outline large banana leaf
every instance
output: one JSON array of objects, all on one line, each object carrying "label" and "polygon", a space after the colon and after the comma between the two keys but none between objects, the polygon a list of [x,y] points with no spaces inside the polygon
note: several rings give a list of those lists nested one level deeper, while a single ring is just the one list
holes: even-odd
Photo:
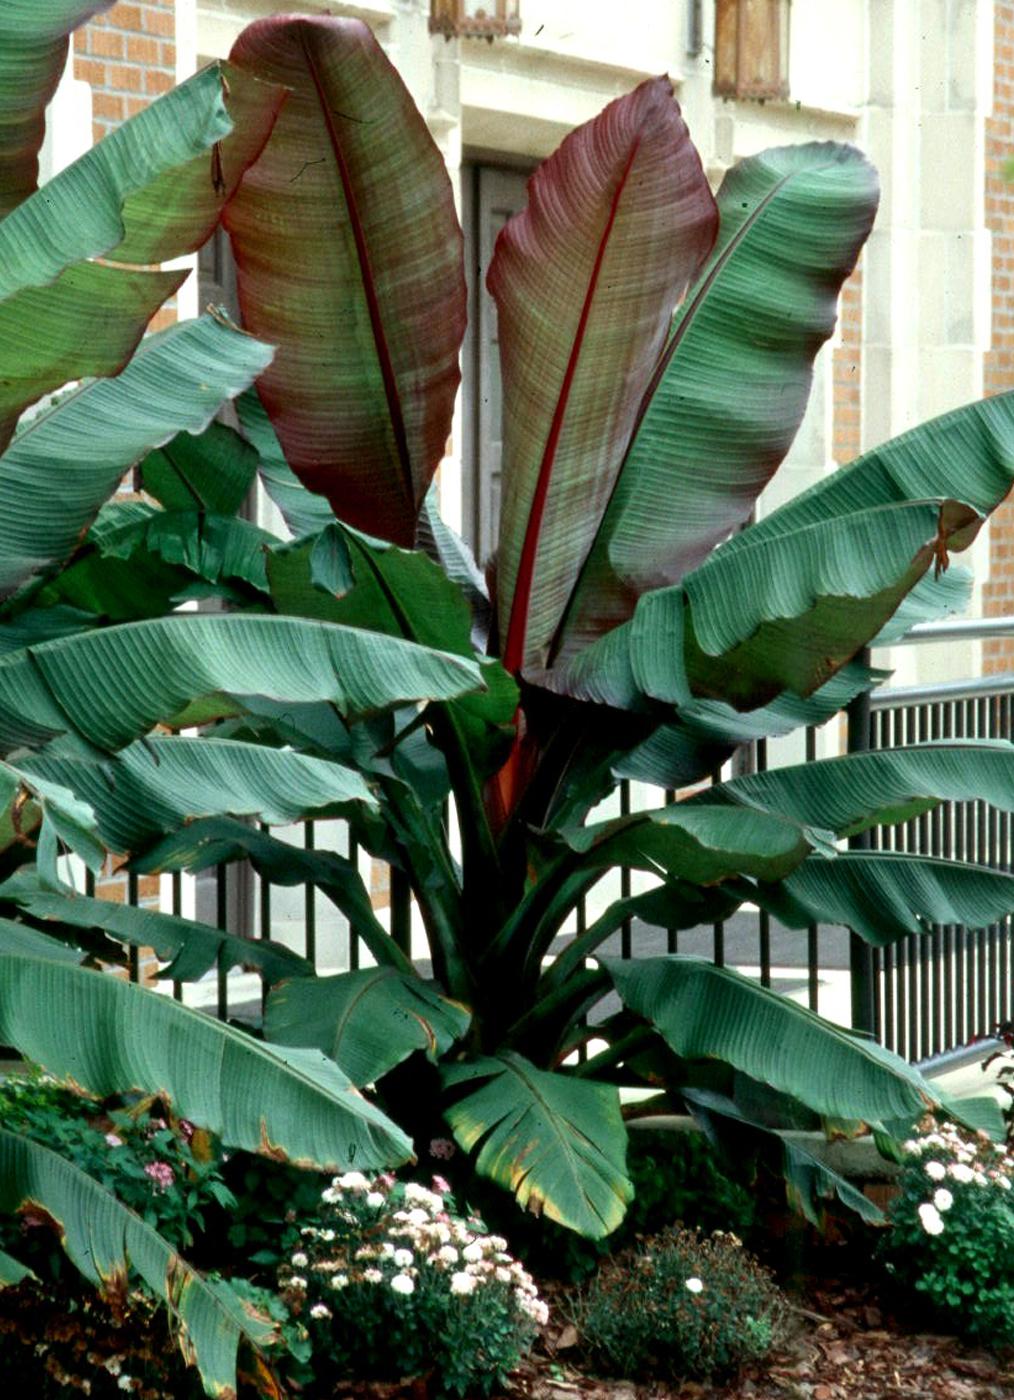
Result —
[{"label": "large banana leaf", "polygon": [[683,581],[690,613],[685,662],[691,688],[749,710],[786,689],[804,697],[818,688],[878,632],[903,599],[930,568],[947,568],[948,551],[968,548],[984,519],[968,506],[950,500],[893,503],[758,537],[753,545],[746,530],[743,545],[727,553],[722,548]]},{"label": "large banana leaf", "polygon": [[277,1330],[269,1318],[245,1307],[224,1281],[205,1280],[153,1227],[122,1203],[111,1192],[64,1157],[40,1143],[0,1128],[0,1211],[9,1214],[24,1208],[50,1218],[70,1259],[87,1279],[116,1298],[124,1294],[131,1270],[165,1303],[185,1359],[199,1370],[207,1394],[225,1400],[237,1395],[236,1361],[239,1343],[244,1337],[256,1348],[273,1342]]},{"label": "large banana leaf", "polygon": [[499,235],[486,283],[496,302],[504,397],[503,488],[497,587],[502,656],[509,671],[542,664],[611,492],[645,392],[664,342],[671,311],[710,253],[717,233],[717,211],[667,78],[649,80],[571,134],[531,178],[528,207],[509,221]]},{"label": "large banana leaf", "polygon": [[[69,962],[78,965],[83,961],[85,954],[80,950],[29,925],[2,917],[0,921],[0,949],[6,953],[17,953],[36,958],[50,959]],[[2,887],[5,894],[9,881]]]},{"label": "large banana leaf", "polygon": [[145,452],[184,429],[200,433],[224,401],[246,387],[271,359],[271,348],[207,316],[179,325],[149,339],[118,378],[90,383],[33,420],[0,458],[0,595],[7,595],[39,573],[68,558],[105,500],[114,492],[126,468]]},{"label": "large banana leaf", "polygon": [[376,967],[330,977],[285,981],[270,992],[265,1012],[265,1034],[270,1041],[287,1045],[317,1047],[340,1065],[355,1085],[371,1084],[419,1049],[435,1060],[469,1029],[470,1014],[463,1006],[442,996],[432,984],[389,967]]},{"label": "large banana leaf", "polygon": [[269,825],[286,825],[312,815],[335,815],[346,803],[355,802],[376,808],[378,799],[354,769],[308,755],[235,740],[154,735],[130,746],[105,764],[61,753],[58,745],[24,759],[20,769],[29,777],[45,778],[70,789],[91,806],[104,842],[119,854],[141,849],[154,839],[198,818],[224,815],[252,816]]},{"label": "large banana leaf", "polygon": [[212,584],[231,582],[246,585],[260,593],[268,593],[266,553],[277,542],[276,537],[247,520],[190,509],[155,512],[143,520],[135,520],[106,535],[98,547],[103,558],[129,562],[139,560],[142,565],[153,556],[176,568],[183,569]]},{"label": "large banana leaf", "polygon": [[857,149],[829,142],[774,148],[740,162],[726,176],[717,197],[722,226],[711,260],[681,307],[642,408],[637,429],[577,587],[562,639],[563,654],[572,653],[607,627],[627,619],[640,593],[675,583],[705,560],[711,549],[744,520],[793,441],[808,400],[814,355],[834,328],[839,291],[869,233],[877,209],[878,183],[875,170]]},{"label": "large banana leaf", "polygon": [[848,852],[831,861],[809,858],[777,886],[759,885],[757,899],[784,922],[799,928],[818,922],[846,925],[872,944],[883,946],[907,935],[926,933],[932,924],[953,924],[973,929],[986,927],[1014,913],[1014,875],[973,864],[902,853]]},{"label": "large banana leaf", "polygon": [[451,1091],[469,1090],[449,1104],[444,1113],[460,1146],[469,1152],[478,1147],[476,1170],[513,1192],[522,1207],[550,1218],[590,1238],[603,1238],[619,1225],[634,1191],[625,1171],[626,1132],[622,1121],[618,1093],[613,1087],[538,1069],[519,1055],[507,1051],[500,1056],[444,1067],[443,1081]]},{"label": "large banana leaf", "polygon": [[234,64],[292,90],[262,157],[224,214],[236,257],[240,302],[246,327],[279,347],[277,358],[258,386],[290,466],[308,487],[326,496],[342,519],[407,546],[413,542],[416,515],[447,443],[459,375],[457,359],[465,324],[465,291],[459,226],[444,162],[402,80],[364,22],[347,18],[276,16],[246,27],[231,53]]},{"label": "large banana leaf", "polygon": [[[150,909],[84,896],[68,889],[60,893],[43,888],[37,880],[20,872],[0,886],[0,898],[16,904],[32,917],[56,925],[62,937],[74,929],[99,929],[130,946],[153,949],[158,960],[169,964],[160,975],[180,981],[197,981],[212,969],[251,968],[261,973],[268,984],[285,978],[313,976],[313,966],[284,945],[268,939],[245,939],[196,921]],[[25,926],[5,921],[0,941],[5,952],[34,951],[26,935],[43,938],[47,936]],[[74,950],[53,939],[46,940],[70,960],[81,960]],[[24,931],[21,939],[12,930]]]},{"label": "large banana leaf", "polygon": [[99,749],[116,750],[177,715],[190,700],[220,692],[259,694],[289,701],[331,700],[343,715],[360,715],[408,701],[451,698],[483,688],[478,663],[381,634],[302,619],[237,614],[233,615],[183,615],[107,628],[43,644],[0,660],[0,742],[35,743],[40,734],[70,733]]},{"label": "large banana leaf", "polygon": [[561,834],[569,848],[579,854],[584,867],[623,865],[665,874],[700,884],[711,884],[736,874],[751,874],[763,879],[779,879],[797,866],[813,848],[827,849],[831,835],[774,814],[730,806],[678,803],[565,831]]},{"label": "large banana leaf", "polygon": [[938,1101],[934,1091],[915,1068],[876,1044],[821,1019],[813,1012],[735,971],[697,958],[675,955],[663,958],[601,959],[625,1006],[655,1027],[673,1052],[684,1059],[716,1059],[726,1062],[754,1079],[794,1098],[823,1116],[864,1120],[873,1123],[920,1113]]},{"label": "large banana leaf", "polygon": [[54,961],[6,953],[0,957],[0,1037],[58,1077],[67,1078],[98,1097],[130,1089],[168,1096],[179,1113],[218,1135],[229,1145],[324,1169],[379,1168],[408,1160],[412,1144],[390,1120],[359,1094],[339,1068],[318,1051],[272,1047],[220,1021],[115,977]]},{"label": "large banana leaf", "polygon": [[36,189],[38,174],[38,155],[45,133],[45,110],[58,85],[67,59],[69,33],[94,15],[110,7],[115,0],[7,0],[0,10],[0,220]]},{"label": "large banana leaf", "polygon": [[1003,741],[960,739],[880,751],[850,754],[809,764],[792,765],[729,780],[708,790],[706,797],[691,798],[691,803],[727,801],[777,813],[799,822],[829,828],[841,836],[851,835],[873,826],[905,821],[932,809],[940,801],[981,800],[1007,811],[1014,811],[1014,745]]},{"label": "large banana leaf", "polygon": [[797,495],[745,531],[729,539],[722,547],[725,556],[800,527],[907,500],[957,499],[986,516],[1004,500],[1014,483],[1014,392],[976,401],[922,424],[876,448]]}]

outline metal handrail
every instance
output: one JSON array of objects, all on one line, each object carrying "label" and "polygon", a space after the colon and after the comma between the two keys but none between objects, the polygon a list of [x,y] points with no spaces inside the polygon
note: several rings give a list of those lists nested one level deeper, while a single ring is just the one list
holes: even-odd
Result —
[{"label": "metal handrail", "polygon": [[925,644],[946,641],[975,641],[1014,636],[1014,614],[994,617],[963,619],[950,619],[943,621],[914,624],[906,634],[889,645]]},{"label": "metal handrail", "polygon": [[1014,673],[1006,672],[973,680],[963,680],[922,685],[874,690],[869,696],[869,708],[874,711],[942,702],[989,698],[1014,692]]}]

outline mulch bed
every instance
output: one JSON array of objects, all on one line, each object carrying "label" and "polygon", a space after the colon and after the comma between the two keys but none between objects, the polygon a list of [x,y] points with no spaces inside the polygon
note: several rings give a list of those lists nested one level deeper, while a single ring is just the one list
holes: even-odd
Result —
[{"label": "mulch bed", "polygon": [[[851,1284],[816,1285],[807,1291],[806,1306],[796,1306],[790,1339],[761,1365],[747,1369],[737,1380],[724,1386],[686,1382],[676,1387],[594,1379],[582,1369],[573,1328],[550,1323],[537,1350],[519,1373],[503,1400],[1014,1400],[1014,1356],[1005,1361],[992,1354],[966,1346],[955,1338],[914,1330],[911,1325],[883,1313],[871,1289]],[[373,1386],[338,1391],[334,1400],[427,1400],[425,1387]]]}]

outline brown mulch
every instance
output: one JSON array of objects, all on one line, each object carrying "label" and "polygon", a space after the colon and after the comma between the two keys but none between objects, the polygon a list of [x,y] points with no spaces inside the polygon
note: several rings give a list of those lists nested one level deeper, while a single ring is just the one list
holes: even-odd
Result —
[{"label": "brown mulch", "polygon": [[[815,1286],[803,1305],[795,1306],[790,1338],[762,1364],[746,1369],[736,1381],[721,1386],[687,1381],[677,1386],[643,1385],[594,1378],[582,1369],[576,1334],[571,1326],[550,1323],[537,1350],[517,1375],[504,1400],[1014,1400],[1014,1356],[1005,1363],[993,1354],[964,1345],[956,1338],[915,1331],[882,1312],[870,1290],[850,1285]],[[387,1385],[338,1392],[335,1400],[426,1400],[426,1387],[408,1388]]]}]

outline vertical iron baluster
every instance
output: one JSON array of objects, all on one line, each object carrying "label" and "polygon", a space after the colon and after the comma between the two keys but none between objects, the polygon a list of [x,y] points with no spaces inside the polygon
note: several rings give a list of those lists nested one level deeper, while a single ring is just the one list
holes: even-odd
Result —
[{"label": "vertical iron baluster", "polygon": [[[136,983],[140,982],[139,949],[136,945],[129,945],[128,950],[128,975],[130,981]],[[139,881],[136,873],[130,872],[127,877],[127,901],[129,905],[136,908],[139,904]]]},{"label": "vertical iron baluster", "polygon": [[[816,923],[807,926],[807,965],[808,1005],[811,1010],[818,1011],[819,1003],[819,932]],[[816,727],[808,726],[805,732],[805,756],[807,764],[816,761]]]},{"label": "vertical iron baluster", "polygon": [[[632,955],[632,925],[630,917],[625,917],[621,924],[621,958],[630,959]],[[631,794],[629,781],[622,780],[619,787],[620,811],[621,817],[629,815],[631,810],[630,803]],[[631,892],[631,876],[629,867],[625,865],[620,869],[620,900],[629,899]]]},{"label": "vertical iron baluster", "polygon": [[[317,945],[316,940],[316,891],[314,883],[309,880],[304,887],[305,951],[305,956],[316,970]],[[304,830],[304,850],[311,851],[315,850],[315,825],[311,819],[303,822]]]},{"label": "vertical iron baluster", "polygon": [[[668,927],[666,930],[666,941],[667,953],[671,955],[678,951],[678,930],[674,927]],[[664,800],[665,806],[673,803],[676,799],[676,793],[674,789],[664,789]]]},{"label": "vertical iron baluster", "polygon": [[[350,918],[348,930],[348,961],[350,970],[358,970],[360,963],[360,947],[359,940]],[[349,837],[348,858],[353,867],[358,868],[358,855],[359,849],[357,841],[353,838],[350,831]]]},{"label": "vertical iron baluster", "polygon": [[[174,870],[171,876],[171,887],[172,891],[171,900],[172,913],[178,917],[182,915],[182,874],[181,870]],[[174,979],[172,986],[173,996],[176,1001],[183,1001],[183,986],[180,981]]]},{"label": "vertical iron baluster", "polygon": [[[223,931],[227,930],[228,920],[227,916],[228,910],[228,866],[221,864],[216,867],[216,917],[217,927]],[[220,961],[217,971],[217,1015],[222,1020],[228,1020],[228,997],[227,974]]]}]

